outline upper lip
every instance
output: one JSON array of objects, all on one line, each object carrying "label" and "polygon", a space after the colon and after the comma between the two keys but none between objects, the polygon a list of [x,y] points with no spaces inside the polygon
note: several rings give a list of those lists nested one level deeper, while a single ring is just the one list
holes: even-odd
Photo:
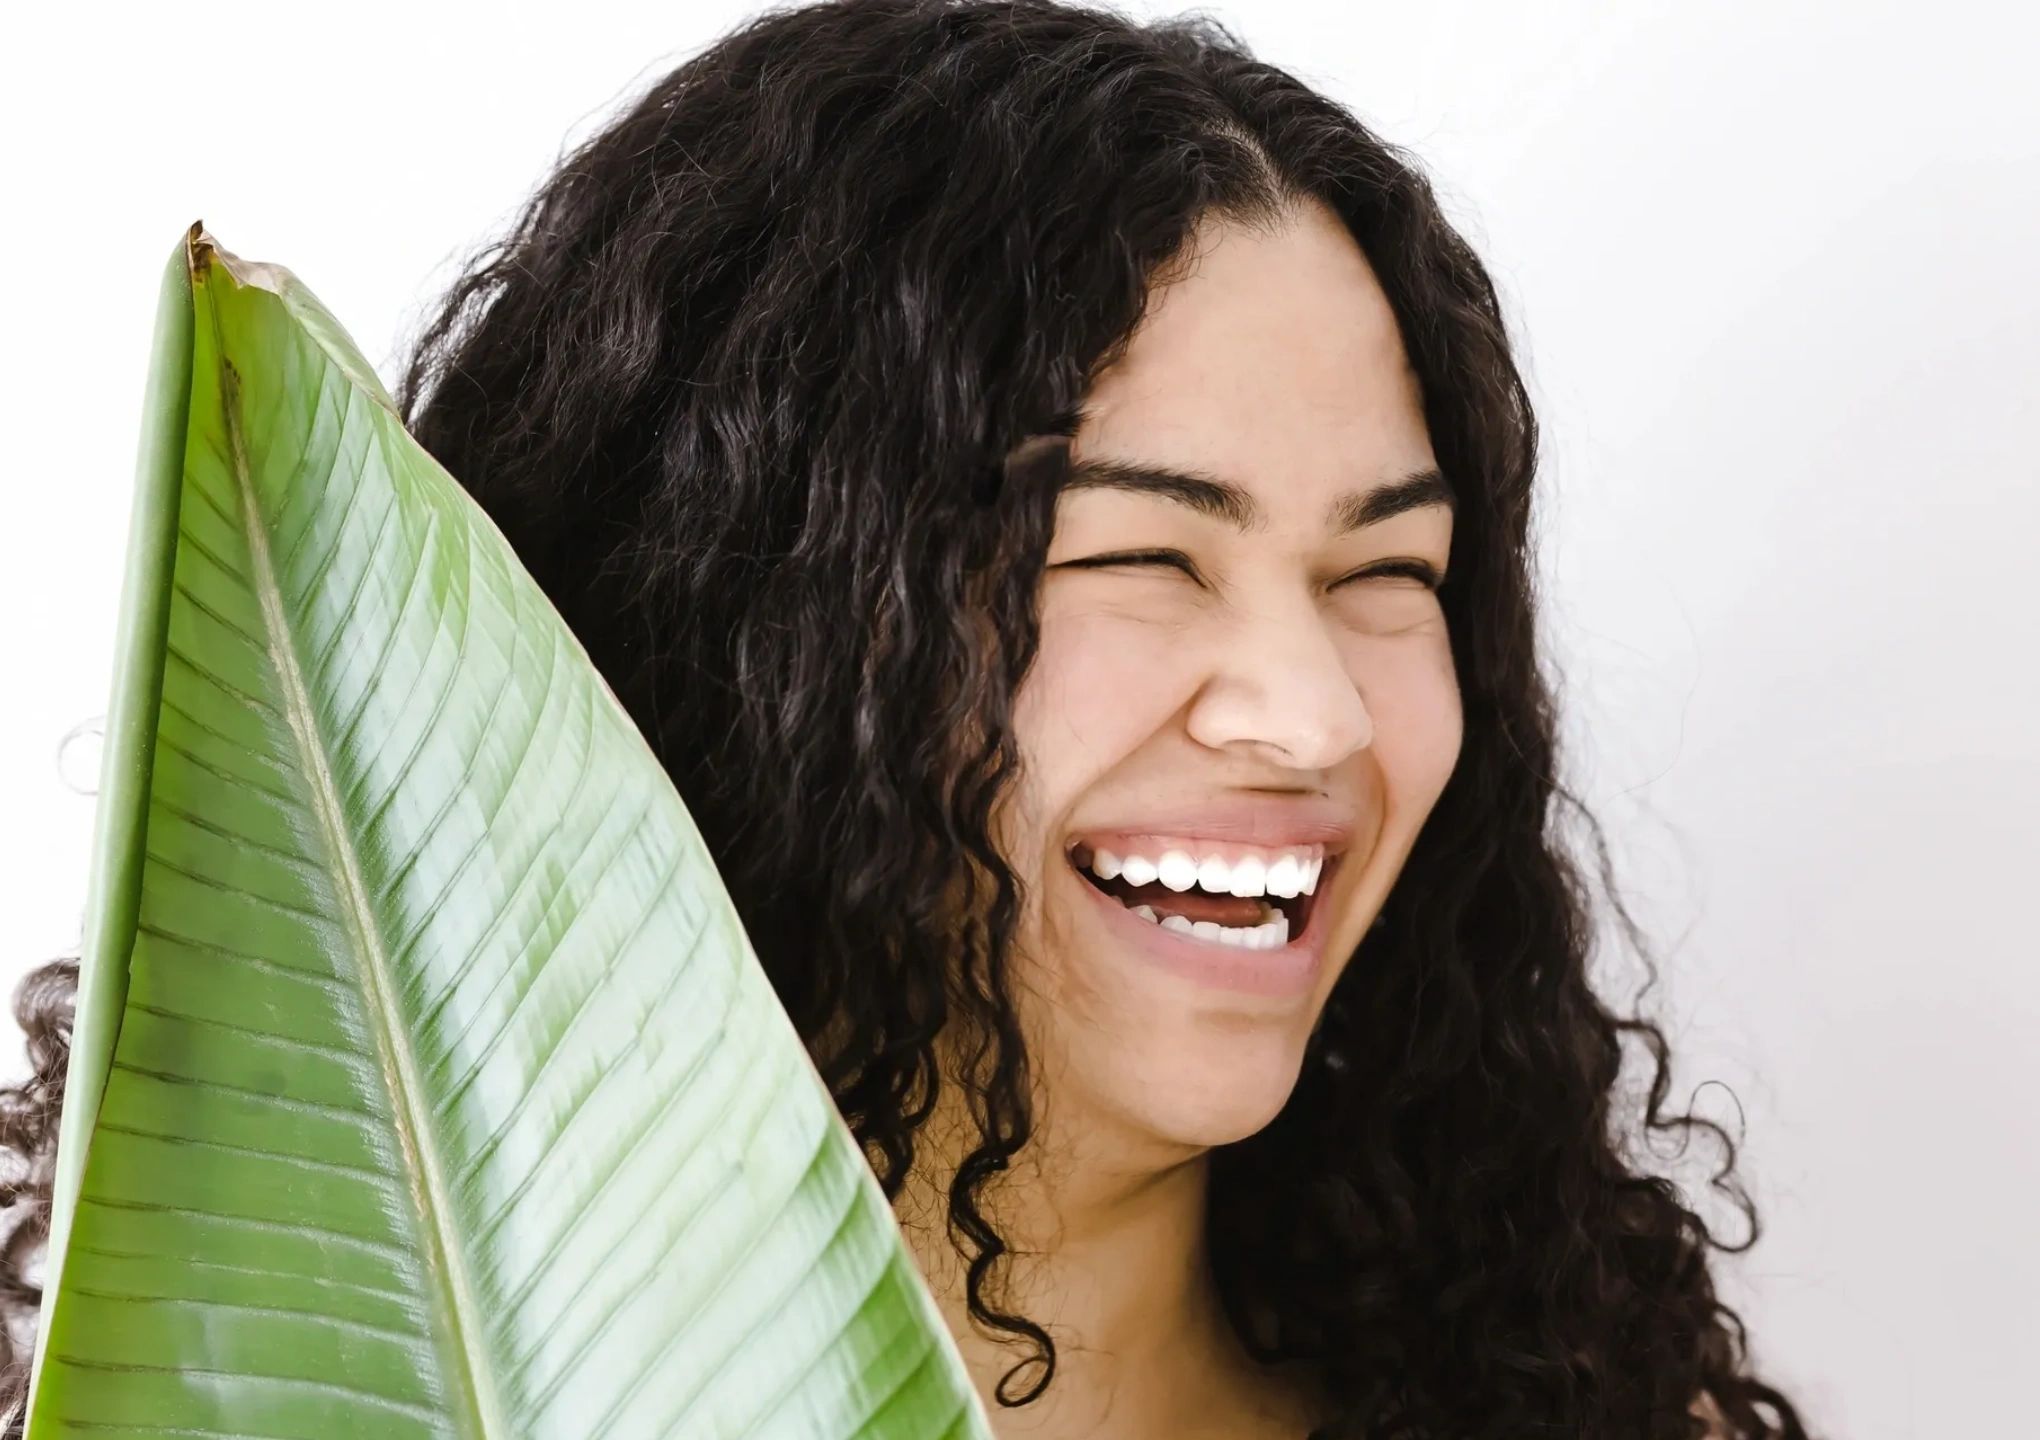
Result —
[{"label": "upper lip", "polygon": [[1328,855],[1347,849],[1355,829],[1354,808],[1324,797],[1235,794],[1196,802],[1176,803],[1112,817],[1071,830],[1069,844],[1106,837],[1156,835],[1269,847],[1323,845]]}]

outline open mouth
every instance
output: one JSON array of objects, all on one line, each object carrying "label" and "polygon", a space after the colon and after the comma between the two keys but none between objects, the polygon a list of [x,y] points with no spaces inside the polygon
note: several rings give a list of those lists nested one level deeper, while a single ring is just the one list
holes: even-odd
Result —
[{"label": "open mouth", "polygon": [[1293,942],[1307,932],[1317,900],[1341,858],[1318,845],[1249,853],[1195,855],[1187,849],[1167,848],[1152,854],[1120,855],[1080,840],[1066,852],[1069,862],[1087,883],[1141,918],[1192,937],[1245,949],[1277,949]]}]

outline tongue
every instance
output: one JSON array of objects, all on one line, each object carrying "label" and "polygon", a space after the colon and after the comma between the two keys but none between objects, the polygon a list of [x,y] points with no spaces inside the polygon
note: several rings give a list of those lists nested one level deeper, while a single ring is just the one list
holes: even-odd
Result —
[{"label": "tongue", "polygon": [[1258,897],[1237,897],[1210,893],[1194,887],[1180,893],[1157,881],[1138,887],[1115,881],[1104,887],[1132,908],[1145,904],[1153,907],[1159,917],[1179,915],[1194,922],[1207,920],[1226,926],[1243,928],[1262,924],[1264,901]]}]

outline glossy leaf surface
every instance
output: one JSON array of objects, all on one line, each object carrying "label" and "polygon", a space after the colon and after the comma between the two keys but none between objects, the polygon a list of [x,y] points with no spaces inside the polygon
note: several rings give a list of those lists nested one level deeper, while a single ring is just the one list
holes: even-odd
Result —
[{"label": "glossy leaf surface", "polygon": [[337,323],[287,271],[234,259],[194,225],[166,274],[136,494],[30,1436],[369,1437],[983,1437],[989,1430],[890,1212],[765,980],[699,836],[660,764],[494,525],[405,432],[381,386]]}]

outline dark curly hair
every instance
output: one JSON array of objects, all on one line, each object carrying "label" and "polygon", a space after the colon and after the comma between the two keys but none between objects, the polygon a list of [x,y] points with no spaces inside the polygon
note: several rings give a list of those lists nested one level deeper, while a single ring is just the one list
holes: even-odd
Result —
[{"label": "dark curly hair", "polygon": [[[1213,1155],[1209,1253],[1228,1313],[1253,1354],[1313,1364],[1335,1403],[1322,1437],[1699,1437],[1709,1401],[1734,1437],[1807,1435],[1782,1392],[1751,1375],[1745,1326],[1714,1290],[1707,1251],[1747,1249],[1759,1233],[1729,1134],[1697,1113],[1668,1113],[1669,1052],[1654,1022],[1610,1010],[1589,984],[1594,904],[1561,822],[1582,821],[1620,934],[1656,970],[1615,889],[1601,828],[1557,778],[1555,695],[1537,647],[1528,540],[1538,431],[1491,280],[1410,156],[1203,16],[1150,24],[1046,0],[849,0],[765,13],[680,66],[557,166],[504,237],[478,253],[422,329],[398,393],[410,429],[494,518],[660,756],[710,844],[763,963],[888,1194],[898,1196],[940,1084],[959,1084],[978,1131],[947,1197],[973,1319],[1025,1345],[998,1398],[1024,1404],[1053,1380],[1055,1347],[1044,1327],[1002,1301],[1005,1245],[980,1200],[1032,1134],[1027,1067],[1007,972],[1022,892],[991,839],[990,814],[1018,767],[1010,711],[1037,644],[1034,596],[1055,513],[1056,475],[1005,462],[1027,436],[1068,432],[1090,380],[1121,353],[1157,280],[1205,216],[1268,227],[1313,198],[1335,210],[1367,256],[1398,318],[1440,464],[1462,494],[1444,603],[1465,707],[1462,753],[1369,939],[1370,964],[1345,967],[1291,1100],[1266,1130]],[[47,1162],[73,968],[32,974],[18,1002],[38,1076],[0,1109],[27,1214],[5,1251],[7,1301],[34,1303],[21,1270],[46,1222]],[[1720,1239],[1673,1182],[1626,1161],[1626,1138],[1705,1133],[1723,1154],[1713,1182],[1748,1222],[1740,1244]],[[1642,1103],[1619,1083],[1627,1039],[1656,1066]],[[935,1037],[966,1035],[960,1074],[938,1074]]]}]

